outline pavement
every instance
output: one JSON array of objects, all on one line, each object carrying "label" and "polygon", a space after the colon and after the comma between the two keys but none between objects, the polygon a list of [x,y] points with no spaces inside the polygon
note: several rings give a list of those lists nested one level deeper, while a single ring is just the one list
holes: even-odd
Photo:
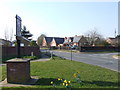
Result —
[{"label": "pavement", "polygon": [[20,84],[8,83],[6,78],[4,81],[0,82],[0,87],[14,87],[27,86],[27,87],[35,84],[39,79],[39,78],[35,76],[31,76],[31,79],[27,82],[23,84]]},{"label": "pavement", "polygon": [[[40,59],[32,60],[31,61],[31,62],[35,62],[44,61],[49,61],[50,59],[50,57],[44,54],[42,54]],[[6,65],[5,62],[4,64],[0,64],[0,66]]]},{"label": "pavement", "polygon": [[119,59],[115,58],[112,57],[117,54],[119,53],[74,53],[73,51],[71,55],[71,52],[66,52],[52,51],[54,55],[59,56],[63,58],[70,59],[71,60],[72,58],[72,60],[81,62],[89,64],[98,66],[109,69],[115,71],[119,72],[119,69],[117,68],[120,68],[119,63],[120,63]]}]

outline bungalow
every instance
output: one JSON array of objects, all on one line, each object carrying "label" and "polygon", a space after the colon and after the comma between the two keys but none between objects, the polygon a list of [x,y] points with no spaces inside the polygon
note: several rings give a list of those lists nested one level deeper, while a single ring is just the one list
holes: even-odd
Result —
[{"label": "bungalow", "polygon": [[66,37],[65,36],[63,45],[66,46],[70,46],[70,43],[73,42],[73,37]]},{"label": "bungalow", "polygon": [[53,37],[44,37],[43,40],[42,46],[46,47],[47,46],[51,46],[51,42],[53,39]]},{"label": "bungalow", "polygon": [[73,40],[73,46],[83,46],[87,44],[88,43],[85,37],[83,36],[78,36],[76,34]]},{"label": "bungalow", "polygon": [[51,42],[51,46],[63,46],[64,38],[54,37],[52,41]]}]

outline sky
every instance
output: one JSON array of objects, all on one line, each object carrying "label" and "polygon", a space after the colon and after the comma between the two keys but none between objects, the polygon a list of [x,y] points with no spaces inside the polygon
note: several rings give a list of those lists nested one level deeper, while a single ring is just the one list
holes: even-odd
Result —
[{"label": "sky", "polygon": [[[29,30],[33,35],[33,39],[35,40],[42,34],[46,34],[46,36],[53,37],[69,37],[77,35],[83,35],[89,31],[94,29],[95,28],[96,28],[98,32],[106,38],[109,37],[114,37],[115,35],[115,29],[118,34],[118,2],[111,2],[107,1],[107,2],[102,1],[100,2],[90,1],[92,2],[85,1],[87,2],[71,1],[61,1],[57,2],[53,1],[37,1],[39,0],[31,1],[26,0],[22,1],[16,0],[17,1],[12,0],[14,1],[5,1],[0,3],[0,34],[1,32],[0,38],[5,38],[5,32],[8,32],[9,37],[13,30],[13,35],[17,34],[16,33],[16,27],[15,16],[16,14],[20,16],[22,20],[22,25],[25,25],[28,31]],[[13,41],[15,38],[15,36],[13,36]]]}]

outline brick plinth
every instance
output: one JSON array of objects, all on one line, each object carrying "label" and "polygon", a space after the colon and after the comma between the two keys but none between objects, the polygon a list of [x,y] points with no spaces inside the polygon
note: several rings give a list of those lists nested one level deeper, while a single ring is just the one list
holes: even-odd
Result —
[{"label": "brick plinth", "polygon": [[6,62],[7,64],[7,82],[10,83],[22,83],[20,84],[25,83],[29,80],[30,80],[30,60],[24,60],[20,59],[22,60],[18,59],[20,60],[15,59],[17,60],[11,59],[13,60],[10,60]]}]

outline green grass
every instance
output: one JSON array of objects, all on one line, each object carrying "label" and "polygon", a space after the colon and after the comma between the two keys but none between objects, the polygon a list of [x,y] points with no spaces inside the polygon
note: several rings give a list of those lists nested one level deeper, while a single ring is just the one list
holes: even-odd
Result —
[{"label": "green grass", "polygon": [[35,60],[41,58],[37,56],[23,56],[22,58],[26,59]]},{"label": "green grass", "polygon": [[119,56],[120,56],[120,54],[116,55]]},{"label": "green grass", "polygon": [[[54,59],[49,61],[43,62],[31,62],[31,76],[38,76],[39,78],[38,82],[36,84],[29,88],[54,88],[50,83],[52,81],[57,80],[57,78],[63,78],[71,81],[71,84],[72,88],[117,88],[118,86],[118,73],[114,71],[113,71],[103,68],[97,66],[93,66],[88,64],[86,64],[79,62],[73,61],[62,59],[58,57],[54,57]],[[80,72],[81,80],[83,82],[79,83],[75,82],[75,78],[73,76],[74,72],[75,74],[76,72]],[[6,77],[6,70],[5,66],[2,67],[3,71],[2,77],[3,81]],[[64,86],[60,85],[59,84],[56,88],[64,88]],[[29,87],[26,87],[24,88],[28,88]]]}]

